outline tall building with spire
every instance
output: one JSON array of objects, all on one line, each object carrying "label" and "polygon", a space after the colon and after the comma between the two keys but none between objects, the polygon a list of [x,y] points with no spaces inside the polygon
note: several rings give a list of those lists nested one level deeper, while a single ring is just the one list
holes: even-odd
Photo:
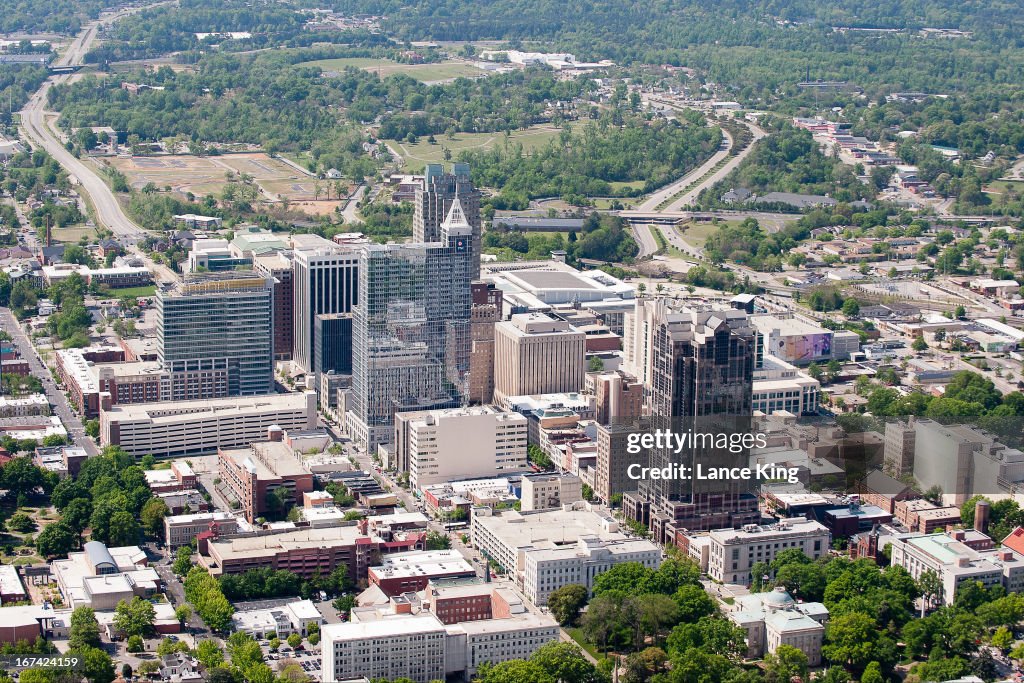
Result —
[{"label": "tall building with spire", "polygon": [[358,301],[353,312],[353,368],[352,401],[346,416],[346,426],[356,442],[370,450],[392,439],[395,412],[465,406],[468,394],[472,242],[473,229],[456,197],[440,227],[439,240],[426,243],[370,245],[360,251]]},{"label": "tall building with spire", "polygon": [[428,243],[442,241],[442,225],[450,213],[453,204],[457,198],[460,205],[460,214],[471,229],[472,267],[470,280],[479,279],[480,267],[482,224],[480,206],[481,194],[473,185],[468,164],[454,163],[450,173],[446,173],[442,164],[429,164],[425,166],[423,186],[416,190],[414,201],[413,232],[413,243]]},{"label": "tall building with spire", "polygon": [[[756,334],[743,310],[672,310],[667,300],[638,302],[638,308],[647,308],[639,318],[650,325],[649,374],[647,403],[652,417],[645,431],[661,429],[679,433],[743,434],[750,431]],[[649,525],[657,541],[672,544],[678,530],[728,527],[758,521],[757,498],[748,494],[745,483],[728,481],[706,483],[683,477],[657,478],[640,478],[636,491],[624,495],[623,507],[629,517]],[[732,453],[719,448],[702,445],[680,449],[650,448],[642,465],[661,469],[677,465],[689,467],[719,465],[747,466],[749,449]]]}]

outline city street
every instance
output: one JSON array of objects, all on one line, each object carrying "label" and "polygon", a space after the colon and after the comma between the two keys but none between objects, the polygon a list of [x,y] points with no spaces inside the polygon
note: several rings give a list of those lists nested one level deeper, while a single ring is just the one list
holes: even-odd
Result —
[{"label": "city street", "polygon": [[28,337],[17,322],[9,309],[0,309],[0,326],[10,335],[21,356],[28,361],[32,374],[42,381],[44,391],[55,412],[60,418],[77,446],[84,448],[90,456],[98,455],[99,450],[94,441],[86,436],[81,422],[72,410],[66,396],[55,383],[50,372],[37,354]]}]

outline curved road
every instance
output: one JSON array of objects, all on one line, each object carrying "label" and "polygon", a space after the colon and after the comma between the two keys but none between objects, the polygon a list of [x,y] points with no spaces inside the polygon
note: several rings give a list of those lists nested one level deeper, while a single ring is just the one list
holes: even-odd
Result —
[{"label": "curved road", "polygon": [[[712,186],[725,177],[741,163],[751,152],[758,141],[767,135],[763,129],[749,122],[742,122],[751,132],[753,136],[751,143],[741,150],[716,172],[672,202],[664,210],[668,212],[679,211],[693,203],[701,191]],[[714,166],[713,163],[707,170]]]},{"label": "curved road", "polygon": [[722,128],[723,139],[721,147],[705,162],[676,181],[654,192],[638,205],[635,210],[642,211],[658,211],[658,206],[689,186],[694,180],[700,178],[730,154],[733,144],[733,139],[726,130]]}]

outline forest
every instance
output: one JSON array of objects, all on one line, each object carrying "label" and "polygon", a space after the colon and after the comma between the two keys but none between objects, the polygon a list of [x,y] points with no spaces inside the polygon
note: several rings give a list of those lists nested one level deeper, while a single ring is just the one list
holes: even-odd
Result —
[{"label": "forest", "polygon": [[[526,208],[529,199],[540,197],[632,196],[655,189],[697,166],[718,149],[721,139],[721,130],[706,126],[698,114],[681,124],[671,121],[646,122],[642,117],[624,117],[619,125],[614,125],[609,116],[579,126],[578,133],[567,125],[556,139],[527,155],[519,144],[509,144],[488,150],[462,153],[459,158],[469,163],[475,183],[480,186],[501,188],[501,196],[493,202],[496,208]],[[613,185],[613,182],[644,181],[640,189]]]},{"label": "forest", "polygon": [[5,0],[0,17],[0,33],[5,33],[22,31],[33,33],[49,32],[67,34],[73,34],[79,31],[83,22],[97,17],[102,9],[109,5],[103,0]]},{"label": "forest", "polygon": [[[533,40],[553,43],[552,47],[576,53],[581,59],[611,59],[622,64],[674,64],[705,70],[711,81],[740,84],[749,98],[771,97],[779,87],[804,79],[809,69],[812,79],[851,81],[864,89],[971,90],[986,83],[1019,84],[1024,58],[1016,49],[1022,41],[1020,7],[1008,0],[954,4],[933,0],[911,3],[889,1],[877,3],[758,0],[754,2],[697,0],[640,2],[557,2],[553,0],[500,0],[483,4],[459,0],[406,2],[402,0],[335,0],[338,9],[388,15],[384,27],[407,40],[457,40],[506,39],[519,46]],[[970,39],[925,39],[916,33],[923,27],[954,28],[974,33]],[[832,26],[903,29],[901,33],[835,32]]]},{"label": "forest", "polygon": [[724,206],[720,196],[732,188],[744,188],[755,193],[775,191],[822,195],[828,195],[842,202],[849,202],[873,198],[874,189],[857,178],[852,167],[843,164],[837,159],[824,155],[809,131],[796,128],[787,121],[774,118],[763,124],[772,134],[758,141],[750,155],[732,172],[715,185],[701,193],[697,203],[706,208]]}]

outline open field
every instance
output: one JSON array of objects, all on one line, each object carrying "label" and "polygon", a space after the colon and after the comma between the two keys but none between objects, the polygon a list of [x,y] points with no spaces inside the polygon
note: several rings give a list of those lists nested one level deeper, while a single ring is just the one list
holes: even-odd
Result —
[{"label": "open field", "polygon": [[[389,145],[403,157],[406,169],[412,172],[418,172],[426,163],[444,163],[444,149],[450,150],[453,159],[458,157],[459,152],[467,150],[483,150],[504,144],[505,134],[497,133],[456,133],[453,140],[441,135],[435,136],[436,143],[432,144],[422,137],[414,144],[402,141],[388,141]],[[511,132],[509,142],[522,144],[524,151],[529,152],[542,146],[560,133],[559,129],[548,126],[534,126],[523,130]]]},{"label": "open field", "polygon": [[52,237],[54,241],[69,244],[77,244],[83,236],[91,241],[95,239],[95,229],[83,224],[61,228],[52,228]]},{"label": "open field", "polygon": [[127,288],[119,288],[107,290],[103,294],[104,297],[114,298],[133,297],[149,297],[155,295],[156,285],[143,286]]},{"label": "open field", "polygon": [[[702,248],[708,237],[721,225],[731,223],[726,220],[717,224],[709,222],[700,222],[688,223],[678,227],[685,241],[693,247]],[[733,223],[739,223],[734,221]]]},{"label": "open field", "polygon": [[1009,192],[1020,194],[1024,193],[1024,180],[1009,180],[1002,179],[991,182],[983,188],[985,192],[991,194],[1003,194]]},{"label": "open field", "polygon": [[[326,213],[334,210],[337,203],[337,189],[334,182],[319,181],[320,191],[317,195],[318,181],[303,174],[279,160],[262,153],[246,153],[207,157],[199,157],[188,155],[173,155],[121,157],[105,160],[123,173],[132,187],[138,189],[151,182],[160,190],[168,186],[184,197],[188,192],[200,198],[210,194],[218,196],[228,181],[229,174],[237,179],[242,173],[251,176],[263,195],[265,201],[274,202],[285,200],[311,213]],[[348,196],[348,183],[340,180],[342,196]]]},{"label": "open field", "polygon": [[315,66],[326,72],[338,72],[349,66],[378,73],[381,78],[396,74],[404,74],[424,82],[435,82],[449,80],[461,77],[474,77],[483,75],[485,72],[468,63],[453,61],[423,64],[404,64],[385,59],[365,58],[334,58],[303,63],[302,66]]}]

